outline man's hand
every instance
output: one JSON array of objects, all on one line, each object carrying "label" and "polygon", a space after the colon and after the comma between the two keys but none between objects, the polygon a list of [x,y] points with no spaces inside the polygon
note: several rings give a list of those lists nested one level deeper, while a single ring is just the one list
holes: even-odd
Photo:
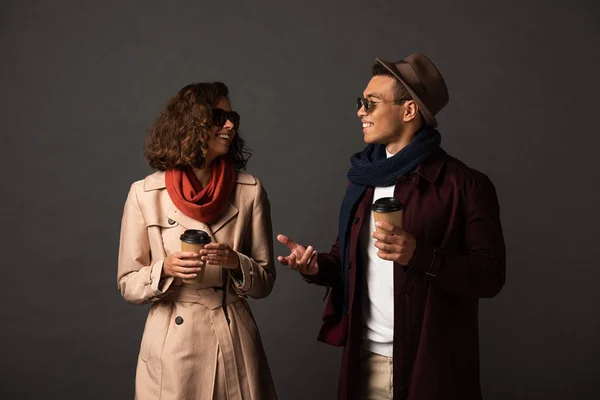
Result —
[{"label": "man's hand", "polygon": [[376,239],[375,246],[379,249],[378,256],[383,259],[393,261],[401,265],[406,266],[410,265],[416,249],[416,240],[412,235],[398,227],[386,222],[377,222],[376,226],[388,232],[386,233],[374,232],[372,236]]},{"label": "man's hand", "polygon": [[296,270],[305,275],[316,275],[318,272],[317,253],[312,246],[308,246],[308,248],[296,243],[286,236],[279,234],[277,240],[288,247],[290,253],[287,257],[278,256],[278,261],[283,265],[287,265],[292,269]]}]

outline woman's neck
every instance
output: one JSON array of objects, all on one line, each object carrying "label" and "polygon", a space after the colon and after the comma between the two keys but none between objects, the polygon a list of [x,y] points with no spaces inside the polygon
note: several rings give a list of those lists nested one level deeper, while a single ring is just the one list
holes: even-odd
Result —
[{"label": "woman's neck", "polygon": [[193,171],[199,182],[201,183],[202,187],[206,187],[211,180],[212,178],[212,173],[213,163],[209,163],[211,164],[207,164],[203,169],[194,168]]}]

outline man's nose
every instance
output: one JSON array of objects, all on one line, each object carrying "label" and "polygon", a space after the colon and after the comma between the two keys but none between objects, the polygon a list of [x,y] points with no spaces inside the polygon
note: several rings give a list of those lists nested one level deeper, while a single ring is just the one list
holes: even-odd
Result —
[{"label": "man's nose", "polygon": [[361,107],[357,110],[357,116],[360,118],[364,116],[368,115],[368,114],[365,110],[363,105],[361,103]]}]

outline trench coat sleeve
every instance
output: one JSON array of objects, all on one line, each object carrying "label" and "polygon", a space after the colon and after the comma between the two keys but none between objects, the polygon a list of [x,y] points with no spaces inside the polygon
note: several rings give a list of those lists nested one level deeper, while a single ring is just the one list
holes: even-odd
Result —
[{"label": "trench coat sleeve", "polygon": [[135,304],[142,304],[158,300],[167,291],[174,279],[172,276],[161,279],[163,264],[163,258],[151,264],[151,253],[146,224],[138,200],[134,183],[131,187],[125,204],[121,227],[120,242],[118,261],[118,270],[117,283],[122,296],[127,302]]},{"label": "trench coat sleeve", "polygon": [[339,237],[332,247],[329,253],[319,253],[317,256],[317,264],[319,268],[316,275],[307,275],[301,274],[306,281],[317,285],[331,287],[335,286],[341,282],[341,261],[340,256]]},{"label": "trench coat sleeve", "polygon": [[467,180],[464,192],[465,216],[466,220],[463,235],[463,249],[447,249],[435,247],[418,241],[414,260],[408,273],[422,274],[431,279],[438,288],[460,296],[469,297],[490,298],[499,293],[505,283],[505,247],[499,213],[499,206],[496,191],[491,181],[485,176]]},{"label": "trench coat sleeve", "polygon": [[273,232],[271,218],[270,203],[267,194],[258,178],[256,188],[252,214],[243,247],[243,251],[237,252],[243,277],[241,281],[233,280],[234,289],[240,296],[249,296],[253,298],[263,298],[270,294],[274,285],[276,274],[274,259]]}]

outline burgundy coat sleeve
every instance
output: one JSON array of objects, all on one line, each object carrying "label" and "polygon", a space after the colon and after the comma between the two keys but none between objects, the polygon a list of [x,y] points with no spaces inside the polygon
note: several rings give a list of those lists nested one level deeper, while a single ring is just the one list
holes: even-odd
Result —
[{"label": "burgundy coat sleeve", "polygon": [[308,282],[322,286],[326,286],[331,287],[341,283],[341,263],[340,256],[339,237],[332,247],[329,253],[318,253],[317,263],[319,267],[318,273],[315,275],[306,275],[302,274],[303,278]]},{"label": "burgundy coat sleeve", "polygon": [[465,224],[462,230],[460,248],[438,248],[422,242],[417,242],[415,258],[408,273],[425,274],[439,289],[462,296],[486,298],[493,297],[499,293],[505,283],[505,247],[499,214],[499,207],[496,191],[491,181],[485,176],[469,179],[465,182],[464,195],[464,208]]}]

